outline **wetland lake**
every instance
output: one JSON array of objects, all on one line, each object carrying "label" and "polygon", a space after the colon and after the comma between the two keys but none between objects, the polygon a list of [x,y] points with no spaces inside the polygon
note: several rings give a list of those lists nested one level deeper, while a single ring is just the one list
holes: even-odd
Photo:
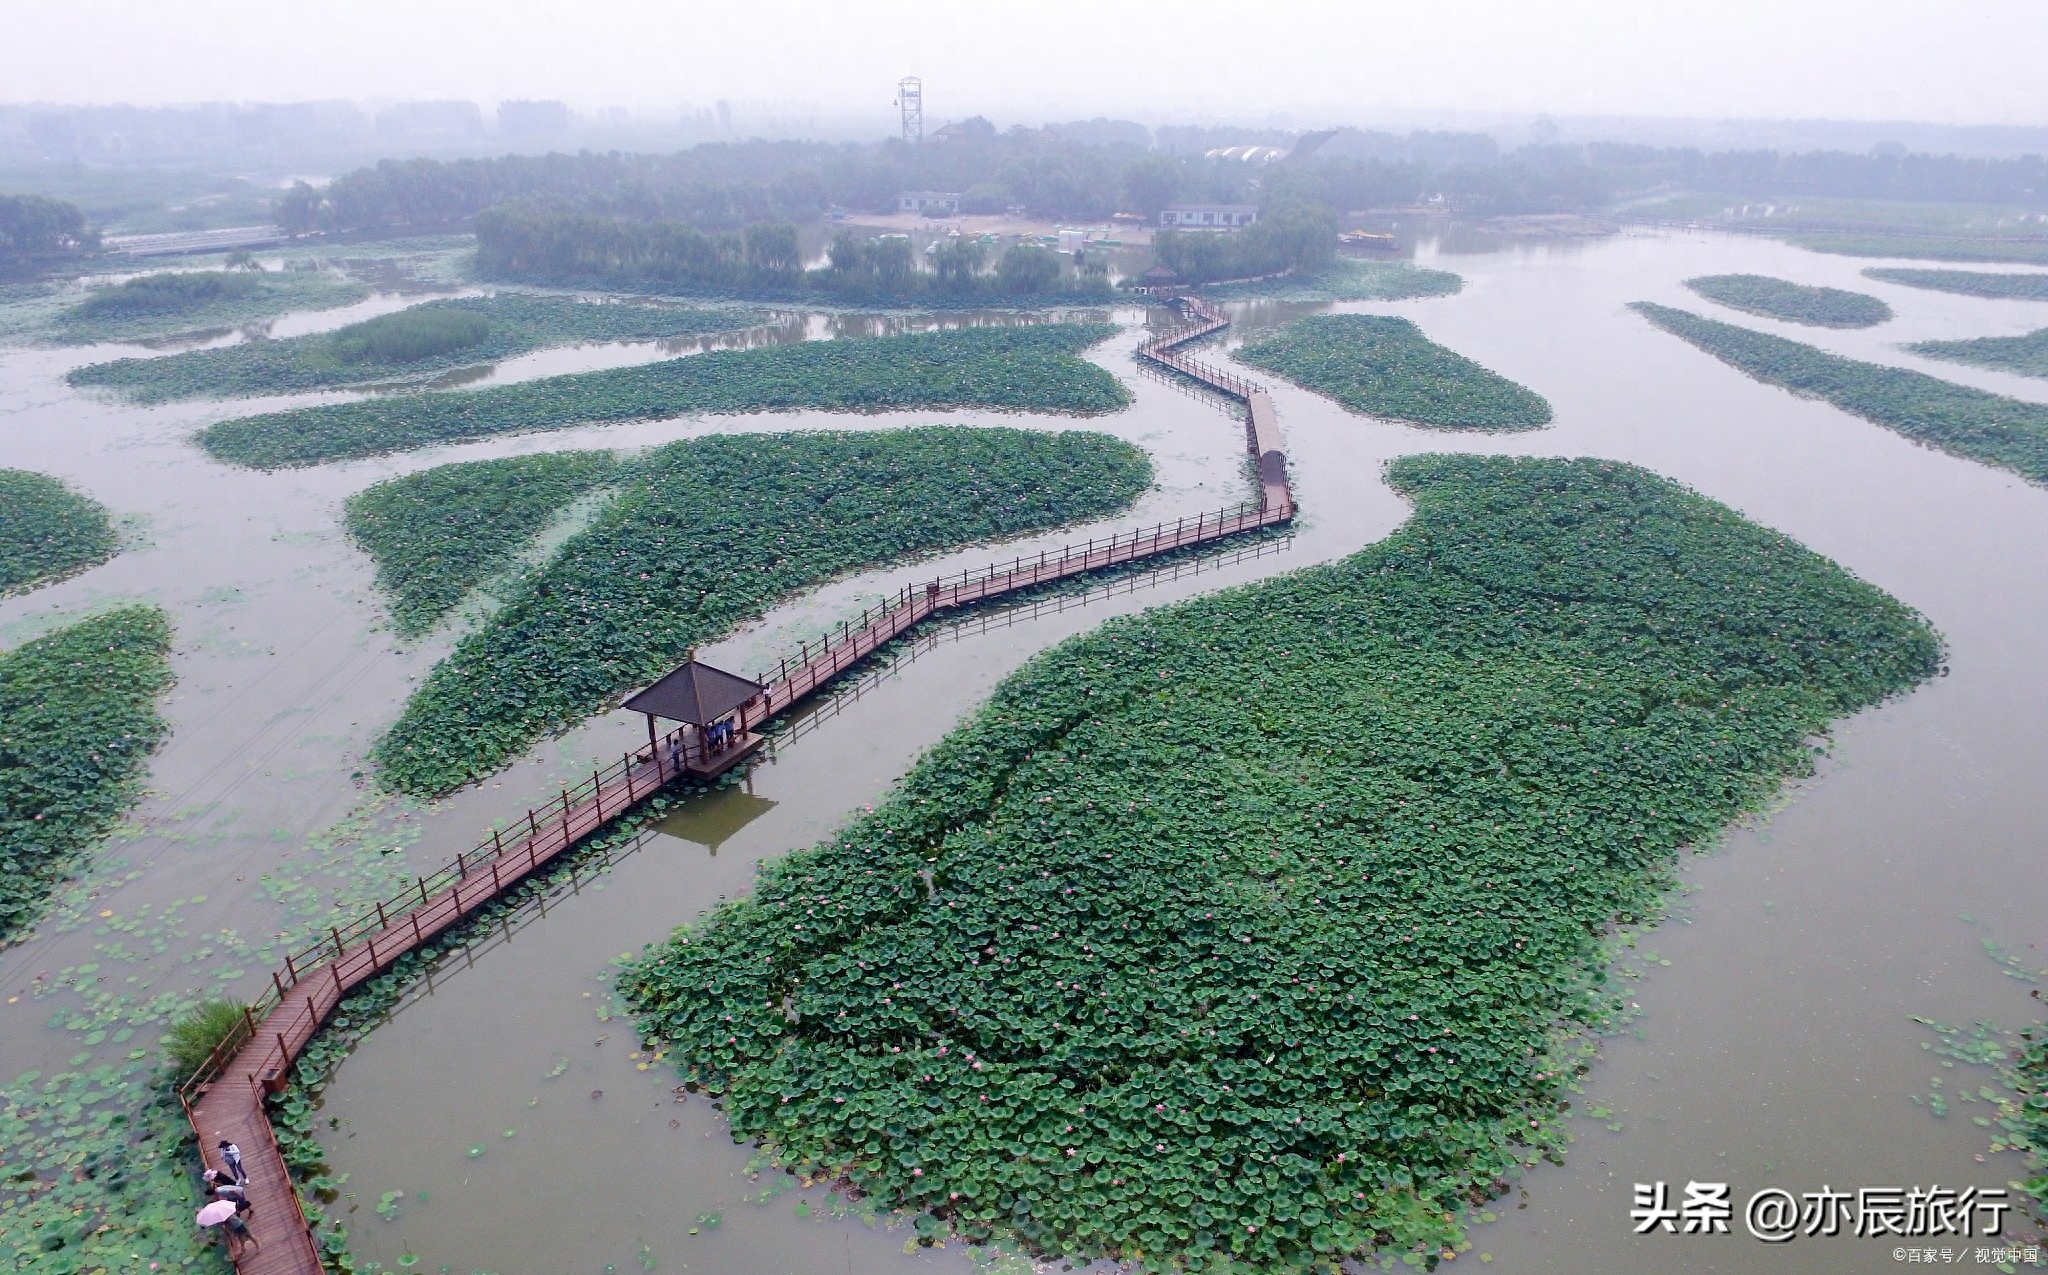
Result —
[{"label": "wetland lake", "polygon": [[[818,840],[864,807],[1033,653],[1108,617],[1345,555],[1390,533],[1409,512],[1380,476],[1387,459],[1424,451],[1615,457],[1679,481],[1808,546],[1925,614],[1947,642],[1947,675],[1841,724],[1811,778],[1680,868],[1685,890],[1617,970],[1639,1014],[1585,1076],[1565,1165],[1530,1170],[1471,1232],[1472,1253],[1512,1272],[1864,1271],[1891,1259],[1887,1240],[1803,1237],[1787,1247],[1731,1236],[1634,1235],[1628,1216],[1635,1182],[1728,1181],[1738,1202],[1761,1188],[2001,1187],[2021,1172],[1959,1103],[1937,1119],[1914,1096],[1976,1089],[1990,1074],[1944,1063],[1923,1020],[2016,1028],[2040,1019],[2048,931],[2048,491],[1747,378],[1639,319],[1630,301],[1699,306],[1683,279],[1744,272],[1881,294],[1898,316],[1871,329],[1824,331],[1742,320],[1841,353],[2045,402],[2048,383],[1910,356],[1902,343],[2048,327],[2048,303],[1992,301],[1872,283],[1858,261],[1740,236],[1625,234],[1587,244],[1421,257],[1466,277],[1459,295],[1394,303],[1231,303],[1233,345],[1307,313],[1387,313],[1551,402],[1552,424],[1508,437],[1451,434],[1375,421],[1269,377],[1303,515],[1290,538],[1214,561],[953,623],[900,660],[807,711],[745,786],[692,800],[625,849],[444,962],[340,1065],[319,1120],[357,1260],[434,1271],[970,1271],[958,1245],[904,1253],[908,1232],[837,1217],[825,1190],[751,1165],[705,1098],[676,1102],[674,1071],[644,1054],[610,987],[616,960],[749,887],[756,863]],[[0,464],[58,475],[125,518],[126,550],[97,569],[0,605],[0,641],[12,646],[66,618],[141,598],[165,607],[177,628],[169,742],[156,757],[136,833],[117,842],[35,939],[0,954],[0,1071],[9,1076],[130,1048],[46,1025],[56,1010],[216,985],[253,995],[266,935],[316,916],[339,877],[425,871],[635,742],[639,720],[606,714],[446,802],[363,809],[363,754],[451,641],[446,627],[416,644],[394,644],[363,557],[339,530],[340,501],[373,482],[450,461],[589,447],[638,448],[707,433],[956,423],[1099,429],[1151,452],[1159,484],[1117,519],[842,580],[797,600],[700,655],[723,668],[753,670],[904,582],[1243,499],[1242,429],[1207,399],[1134,370],[1139,310],[1122,309],[1123,334],[1086,354],[1131,388],[1132,408],[1089,420],[977,412],[785,413],[584,427],[267,474],[217,465],[185,440],[222,405],[119,406],[66,388],[64,371],[132,349],[0,349]],[[660,357],[648,347],[587,347],[526,355],[489,373],[490,383]],[[869,334],[857,317],[790,317],[748,341]],[[324,832],[352,813],[368,835],[334,853]],[[370,314],[382,300],[312,317],[322,329]]]}]

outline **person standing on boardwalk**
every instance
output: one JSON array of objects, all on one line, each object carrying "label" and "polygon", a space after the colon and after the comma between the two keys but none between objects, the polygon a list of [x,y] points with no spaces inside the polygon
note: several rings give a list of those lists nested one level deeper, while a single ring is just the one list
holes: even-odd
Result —
[{"label": "person standing on boardwalk", "polygon": [[243,1245],[252,1245],[261,1249],[231,1201],[218,1200],[200,1209],[195,1220],[200,1227],[210,1229],[217,1226],[222,1230],[230,1258],[236,1257]]},{"label": "person standing on boardwalk", "polygon": [[248,1175],[243,1165],[241,1152],[236,1144],[224,1138],[219,1141],[218,1146],[223,1161],[237,1184],[247,1184]]},{"label": "person standing on boardwalk", "polygon": [[236,1257],[241,1247],[255,1248],[260,1251],[260,1244],[249,1229],[242,1213],[237,1212],[226,1219],[222,1224],[223,1230],[228,1237],[230,1257]]}]

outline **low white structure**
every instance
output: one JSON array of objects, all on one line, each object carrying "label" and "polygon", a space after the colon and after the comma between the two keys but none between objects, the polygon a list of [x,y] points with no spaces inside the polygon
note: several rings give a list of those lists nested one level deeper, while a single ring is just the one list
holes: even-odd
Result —
[{"label": "low white structure", "polygon": [[1263,165],[1285,158],[1287,151],[1281,148],[1270,146],[1246,145],[1241,146],[1211,149],[1205,152],[1205,158],[1216,160],[1228,160]]},{"label": "low white structure", "polygon": [[899,195],[898,211],[915,213],[928,216],[944,216],[957,215],[961,197],[960,192],[906,191]]},{"label": "low white structure", "polygon": [[1189,204],[1185,205],[1171,205],[1161,210],[1159,220],[1160,227],[1197,228],[1233,228],[1257,224],[1260,210],[1254,205],[1230,204]]}]

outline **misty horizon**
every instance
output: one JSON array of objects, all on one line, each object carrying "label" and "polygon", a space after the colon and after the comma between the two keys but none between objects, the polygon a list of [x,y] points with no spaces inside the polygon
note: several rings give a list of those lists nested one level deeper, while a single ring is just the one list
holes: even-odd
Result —
[{"label": "misty horizon", "polygon": [[1384,6],[1302,3],[1259,15],[1202,0],[1120,9],[1052,2],[949,9],[897,3],[820,8],[798,3],[679,7],[624,0],[595,5],[441,3],[428,9],[380,0],[346,6],[326,0],[284,11],[221,0],[145,8],[106,0],[23,0],[0,58],[6,98],[16,103],[168,105],[228,101],[560,100],[583,112],[673,113],[728,102],[797,104],[819,118],[886,124],[897,79],[921,76],[933,118],[984,116],[1028,123],[1106,116],[1164,121],[1280,122],[1299,127],[1599,115],[1694,120],[1811,120],[2025,126],[2048,124],[2037,53],[2048,46],[2048,9],[2011,0],[1968,8],[1925,3],[1669,4],[1650,9],[1594,0],[1531,7],[1488,3]]}]

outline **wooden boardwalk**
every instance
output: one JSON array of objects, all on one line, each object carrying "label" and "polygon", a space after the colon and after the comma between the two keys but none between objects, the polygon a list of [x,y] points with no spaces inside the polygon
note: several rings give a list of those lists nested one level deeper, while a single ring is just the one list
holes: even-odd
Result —
[{"label": "wooden boardwalk", "polygon": [[[222,1168],[217,1143],[237,1143],[250,1179],[251,1229],[258,1243],[235,1260],[239,1275],[321,1275],[320,1255],[265,1113],[264,1097],[285,1087],[292,1064],[342,999],[402,956],[427,944],[671,783],[722,764],[724,757],[704,757],[695,737],[680,730],[569,788],[509,830],[500,830],[401,897],[385,901],[309,946],[289,953],[262,998],[245,1013],[244,1024],[179,1091],[207,1167]],[[1182,354],[1179,347],[1223,329],[1229,319],[1197,299],[1177,301],[1189,321],[1143,342],[1137,355],[1245,404],[1247,445],[1260,470],[1260,501],[1111,536],[905,588],[824,639],[765,677],[766,699],[742,715],[740,739],[746,747],[751,729],[779,716],[935,614],[1290,522],[1296,513],[1272,405],[1263,388]]]}]

